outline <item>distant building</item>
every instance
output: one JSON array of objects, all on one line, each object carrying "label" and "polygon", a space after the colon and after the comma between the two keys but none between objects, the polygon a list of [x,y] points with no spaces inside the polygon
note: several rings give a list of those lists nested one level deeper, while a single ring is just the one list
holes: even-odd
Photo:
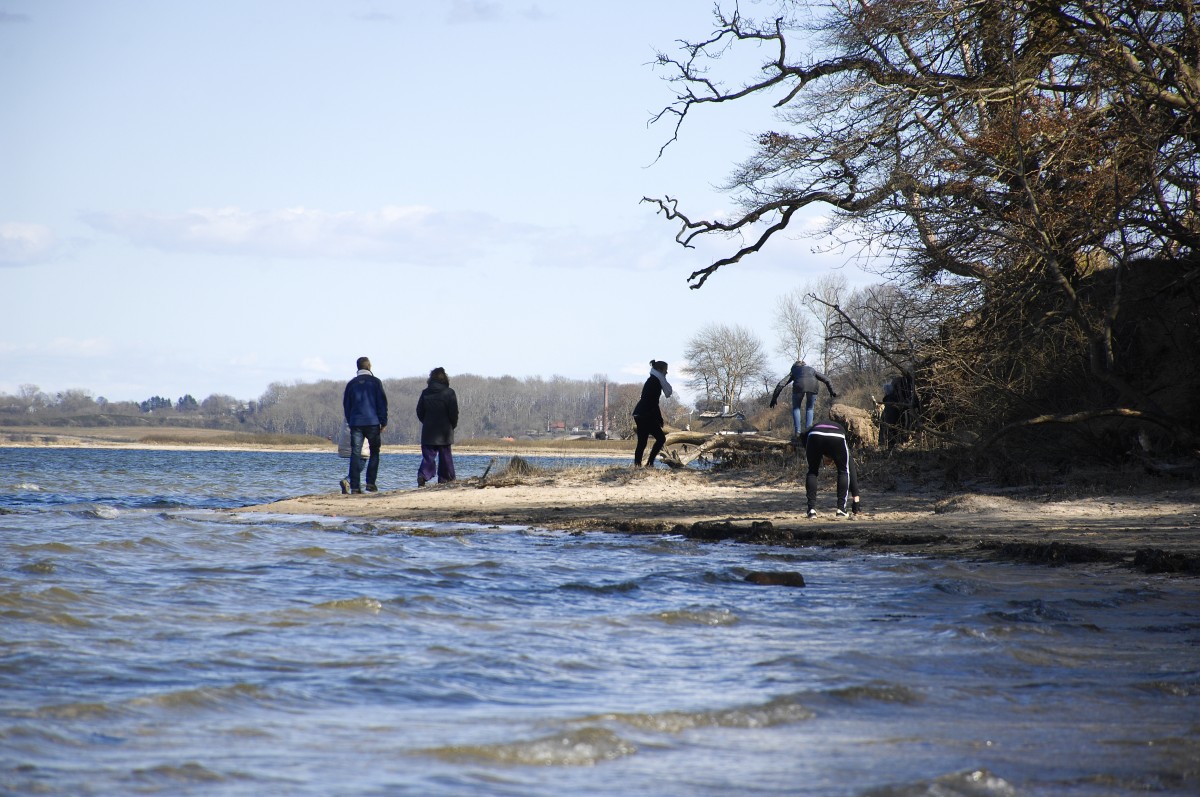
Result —
[{"label": "distant building", "polygon": [[731,411],[727,405],[720,410],[708,410],[698,414],[698,423],[691,430],[715,434],[756,434],[760,431],[746,420],[743,412]]},{"label": "distant building", "polygon": [[746,419],[744,414],[739,411],[731,411],[729,405],[725,405],[718,409],[710,409],[700,412],[698,417],[702,419],[713,419],[736,418],[742,420]]}]

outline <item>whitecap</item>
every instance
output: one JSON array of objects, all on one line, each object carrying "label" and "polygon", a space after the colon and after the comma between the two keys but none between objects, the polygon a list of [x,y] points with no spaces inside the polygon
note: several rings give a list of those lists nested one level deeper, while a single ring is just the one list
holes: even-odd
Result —
[{"label": "whitecap", "polygon": [[471,760],[510,765],[539,766],[589,766],[631,755],[638,751],[635,745],[606,729],[590,727],[564,733],[533,739],[501,744],[459,745],[425,750],[430,754],[448,760]]},{"label": "whitecap", "polygon": [[584,718],[584,722],[615,722],[642,730],[672,734],[677,734],[694,729],[711,727],[748,729],[753,728],[766,728],[806,721],[815,717],[814,711],[803,704],[797,696],[782,696],[761,704],[751,704],[711,710],[689,711],[668,711],[648,713],[611,713]]},{"label": "whitecap", "polygon": [[317,608],[340,611],[365,611],[372,614],[380,612],[383,607],[382,602],[376,599],[367,597],[360,597],[349,599],[340,599],[317,604]]},{"label": "whitecap", "polygon": [[1015,787],[1004,779],[984,769],[975,770],[944,775],[931,781],[923,781],[874,789],[864,793],[873,797],[1014,797],[1017,793]]},{"label": "whitecap", "polygon": [[77,514],[83,517],[88,517],[107,520],[115,519],[121,515],[121,511],[115,507],[103,504],[95,504],[86,507],[79,511]]},{"label": "whitecap", "polygon": [[735,613],[725,608],[688,608],[684,609],[662,611],[652,615],[653,619],[669,625],[725,626],[737,624],[740,620]]}]

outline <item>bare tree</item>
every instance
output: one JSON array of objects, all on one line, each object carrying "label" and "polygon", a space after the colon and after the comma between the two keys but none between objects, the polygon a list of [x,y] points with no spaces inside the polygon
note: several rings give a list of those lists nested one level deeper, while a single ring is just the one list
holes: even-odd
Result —
[{"label": "bare tree", "polygon": [[[849,295],[845,306],[829,303],[824,307],[837,318],[833,334],[861,366],[857,376],[877,382],[882,376],[902,388],[894,395],[871,393],[875,401],[900,403],[907,428],[940,441],[951,438],[954,430],[981,420],[969,409],[986,404],[993,413],[995,404],[971,399],[966,388],[970,385],[984,395],[1012,391],[1012,385],[980,379],[980,350],[965,351],[959,329],[947,323],[947,319],[978,319],[969,311],[980,303],[970,285],[962,283],[941,284],[924,282],[904,288],[894,285],[875,285]],[[964,326],[978,326],[970,320]]]},{"label": "bare tree", "polygon": [[91,392],[81,388],[75,388],[56,393],[53,405],[62,413],[76,413],[84,411],[96,411],[95,400]]},{"label": "bare tree", "polygon": [[777,351],[790,361],[804,360],[811,345],[814,334],[811,313],[805,301],[805,292],[803,288],[798,288],[778,298],[776,303],[774,325],[774,329],[777,335]]},{"label": "bare tree", "polygon": [[761,380],[767,372],[767,365],[761,342],[752,332],[738,325],[708,324],[690,339],[684,353],[689,375],[689,386],[703,393],[706,401],[716,401],[734,410],[740,406],[744,390],[750,385]]},{"label": "bare tree", "polygon": [[232,416],[242,407],[242,402],[232,396],[225,394],[211,394],[200,403],[200,409],[204,414],[213,418],[219,418]]},{"label": "bare tree", "polygon": [[852,292],[838,305],[826,305],[837,317],[831,327],[831,333],[842,350],[843,365],[846,370],[874,374],[892,368],[906,373],[920,358],[929,356],[932,343],[937,338],[940,326],[946,319],[955,317],[962,312],[962,302],[950,302],[960,292],[937,285],[924,285],[918,290],[906,290],[893,283],[869,286]]},{"label": "bare tree", "polygon": [[[758,135],[755,153],[732,173],[727,186],[741,210],[735,218],[693,219],[670,197],[647,200],[680,226],[676,239],[688,247],[700,236],[742,234],[750,242],[689,276],[698,289],[720,269],[760,250],[804,208],[818,203],[834,211],[834,233],[891,254],[896,273],[923,280],[958,279],[979,286],[973,338],[985,360],[1010,369],[1016,344],[1037,343],[1034,359],[1054,354],[1035,337],[1044,329],[1064,360],[1086,363],[1082,376],[1097,388],[1087,400],[1124,406],[1124,416],[1165,421],[1157,399],[1139,385],[1138,364],[1116,341],[1124,287],[1147,259],[1176,270],[1160,280],[1177,294],[1195,284],[1200,222],[1200,21],[1193,0],[1068,0],[1064,3],[1035,0],[836,0],[814,25],[800,25],[801,2],[769,2],[775,13],[758,21],[716,9],[716,31],[706,40],[682,45],[679,56],[660,54],[659,62],[679,88],[676,101],[656,118],[674,121],[672,140],[691,112],[761,94],[775,100],[781,127]],[[740,85],[725,85],[715,75],[722,55],[745,45],[770,53],[760,72]],[[1196,313],[1195,300],[1172,306],[1172,312]],[[1076,416],[1066,404],[1057,412]]]},{"label": "bare tree", "polygon": [[819,345],[818,352],[822,371],[829,373],[837,370],[839,355],[839,340],[836,333],[839,317],[833,308],[839,305],[848,288],[845,278],[840,274],[827,274],[817,279],[808,289],[805,300],[815,321],[819,334]]},{"label": "bare tree", "polygon": [[50,404],[50,398],[36,385],[27,383],[20,385],[18,395],[19,398],[28,412],[34,412],[44,408]]}]

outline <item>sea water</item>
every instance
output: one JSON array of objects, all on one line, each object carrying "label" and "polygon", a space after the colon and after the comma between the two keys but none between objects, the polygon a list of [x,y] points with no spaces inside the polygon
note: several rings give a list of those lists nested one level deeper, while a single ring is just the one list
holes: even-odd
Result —
[{"label": "sea water", "polygon": [[[0,793],[52,795],[864,795],[1192,795],[1200,793],[1200,582],[1093,566],[1057,568],[972,563],[808,548],[793,549],[542,528],[237,513],[237,507],[305,493],[335,492],[346,462],[327,454],[0,448]],[[412,488],[417,458],[384,455],[381,488]],[[805,588],[753,585],[744,576],[759,570],[802,572]],[[491,458],[458,456],[461,476],[481,473]]]}]

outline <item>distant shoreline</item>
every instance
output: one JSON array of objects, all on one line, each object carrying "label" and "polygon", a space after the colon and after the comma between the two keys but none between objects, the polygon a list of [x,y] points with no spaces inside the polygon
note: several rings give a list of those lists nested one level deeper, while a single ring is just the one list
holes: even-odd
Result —
[{"label": "distant shoreline", "polygon": [[[298,453],[336,453],[337,447],[333,441],[299,443],[233,440],[231,433],[220,430],[187,429],[149,430],[116,427],[101,429],[73,429],[66,431],[50,427],[8,428],[0,427],[0,448],[111,449],[189,451],[228,451]],[[454,450],[463,454],[505,457],[565,457],[595,459],[621,458],[632,455],[632,440],[623,445],[615,440],[602,449],[593,447],[588,440],[584,445],[573,445],[569,442],[514,441],[509,445],[498,444],[494,441],[478,442],[468,440],[455,444]],[[419,444],[385,445],[382,453],[419,455],[421,451]],[[170,438],[189,437],[194,439],[177,439],[155,440],[156,437]]]}]

